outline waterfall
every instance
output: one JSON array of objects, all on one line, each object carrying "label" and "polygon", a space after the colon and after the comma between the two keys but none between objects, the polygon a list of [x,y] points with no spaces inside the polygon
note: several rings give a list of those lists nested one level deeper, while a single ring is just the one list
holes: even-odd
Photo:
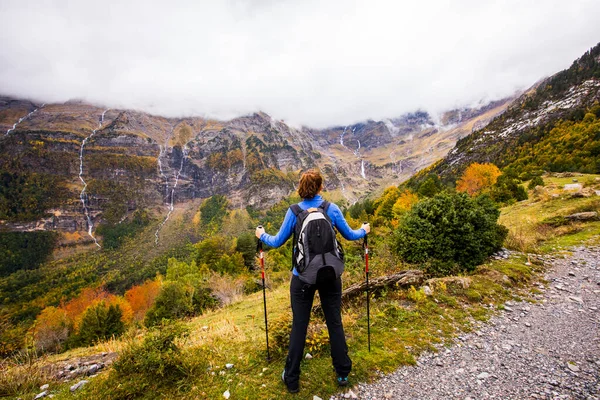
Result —
[{"label": "waterfall", "polygon": [[86,204],[86,195],[87,183],[83,178],[84,162],[83,158],[85,145],[95,134],[102,126],[104,121],[104,117],[108,109],[101,114],[98,127],[92,131],[92,133],[82,141],[80,151],[79,157],[80,161],[79,178],[83,184],[83,187],[80,193],[80,200],[82,204],[87,221],[88,227],[88,234],[94,241],[97,247],[101,247],[97,240],[93,234],[93,223],[90,215],[89,210]]},{"label": "waterfall", "polygon": [[40,106],[40,107],[33,110],[23,117],[20,118],[11,128],[7,130],[6,135],[7,135],[12,131],[14,131],[19,124],[23,121],[25,120],[41,108],[45,107],[45,103]]},{"label": "waterfall", "polygon": [[159,145],[159,154],[157,159],[159,170],[160,176],[164,179],[165,183],[165,204],[168,198],[168,178],[164,173],[162,166],[162,163],[161,158],[165,155],[167,150],[166,145],[163,149],[163,145]]},{"label": "waterfall", "polygon": [[[354,152],[354,155],[358,157],[358,158],[361,162],[361,175],[363,179],[366,179],[365,171],[364,166],[364,161],[360,153],[361,145],[360,140],[357,139],[357,148]],[[354,129],[353,132],[354,134]]]},{"label": "waterfall", "polygon": [[392,163],[392,172],[396,172],[396,163],[395,150],[391,152],[390,151],[389,157]]},{"label": "waterfall", "polygon": [[159,233],[163,227],[169,219],[171,215],[174,210],[174,194],[181,174],[184,166],[184,162],[186,158],[188,153],[187,144],[185,144],[182,149],[182,156],[180,166],[175,176],[175,181],[173,186],[168,196],[169,200],[169,210],[165,218],[159,226],[155,233],[155,244],[158,244],[159,237]]}]

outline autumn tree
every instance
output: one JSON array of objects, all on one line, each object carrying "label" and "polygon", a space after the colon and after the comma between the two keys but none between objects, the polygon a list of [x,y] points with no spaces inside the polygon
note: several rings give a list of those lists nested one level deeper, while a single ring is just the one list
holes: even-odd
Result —
[{"label": "autumn tree", "polygon": [[147,280],[143,285],[134,286],[124,293],[125,300],[130,304],[133,315],[133,319],[136,321],[142,321],[146,313],[154,303],[155,300],[160,290],[161,284],[159,280]]},{"label": "autumn tree", "polygon": [[477,163],[472,163],[465,171],[461,177],[457,182],[457,191],[462,192],[467,192],[469,195],[474,196],[482,193],[490,189],[496,182],[501,173],[501,171],[494,164],[488,163],[481,164]]},{"label": "autumn tree", "polygon": [[401,192],[397,187],[393,186],[392,187],[388,187],[380,198],[376,200],[374,204],[375,208],[375,217],[382,217],[388,220],[392,219],[393,215],[393,211],[392,210],[394,205],[400,196]]},{"label": "autumn tree", "polygon": [[60,349],[62,343],[68,339],[71,324],[66,311],[63,309],[50,306],[44,309],[36,319],[33,330],[34,341],[36,348],[51,351],[55,351]]},{"label": "autumn tree", "polygon": [[80,322],[84,312],[91,304],[97,303],[109,297],[109,293],[101,288],[84,288],[78,296],[72,299],[62,306],[61,308],[65,310],[68,317],[72,322],[76,331],[78,330]]},{"label": "autumn tree", "polygon": [[405,190],[400,196],[394,204],[392,210],[394,217],[398,218],[411,209],[413,205],[418,202],[418,195],[415,194],[408,190]]}]

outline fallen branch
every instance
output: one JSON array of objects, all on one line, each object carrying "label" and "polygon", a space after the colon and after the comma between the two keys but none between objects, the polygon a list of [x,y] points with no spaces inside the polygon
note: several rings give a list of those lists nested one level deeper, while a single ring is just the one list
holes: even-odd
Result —
[{"label": "fallen branch", "polygon": [[[391,275],[379,277],[370,280],[369,285],[369,291],[374,292],[393,285],[397,287],[419,286],[424,280],[423,272],[419,270],[407,270]],[[359,295],[360,295],[366,291],[366,282],[362,282],[350,286],[342,292],[342,301],[347,300]]]},{"label": "fallen branch", "polygon": [[[370,279],[369,286],[369,292],[372,293],[387,287],[406,288],[412,286],[420,286],[424,280],[423,272],[419,270],[407,270],[394,274]],[[366,292],[366,282],[361,282],[350,286],[342,292],[342,301],[347,301],[357,296],[362,295]],[[313,309],[317,310],[321,308],[320,304],[314,304]]]}]

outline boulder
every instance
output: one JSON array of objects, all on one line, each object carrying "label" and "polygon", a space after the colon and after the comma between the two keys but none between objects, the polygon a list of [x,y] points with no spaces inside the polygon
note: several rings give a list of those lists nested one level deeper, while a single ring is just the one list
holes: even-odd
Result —
[{"label": "boulder", "polygon": [[576,213],[566,216],[565,218],[572,221],[591,221],[598,220],[598,212],[592,211],[588,212],[584,212]]},{"label": "boulder", "polygon": [[579,191],[582,189],[582,185],[578,183],[574,183],[572,184],[565,184],[564,186],[564,190],[569,191]]},{"label": "boulder", "polygon": [[77,383],[71,386],[70,389],[71,392],[74,392],[82,387],[89,382],[86,380],[82,380]]}]

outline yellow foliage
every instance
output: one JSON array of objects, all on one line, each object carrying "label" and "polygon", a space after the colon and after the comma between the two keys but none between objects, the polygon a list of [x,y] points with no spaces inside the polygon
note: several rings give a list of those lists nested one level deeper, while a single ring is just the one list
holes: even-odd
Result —
[{"label": "yellow foliage", "polygon": [[66,311],[60,308],[50,306],[43,309],[36,319],[33,329],[33,335],[36,347],[48,350],[54,350],[58,348],[62,342],[68,338],[70,322]]},{"label": "yellow foliage", "polygon": [[385,189],[384,193],[380,198],[375,201],[374,206],[376,208],[374,213],[375,217],[382,217],[386,219],[391,219],[393,215],[392,210],[393,207],[400,195],[400,191],[397,187],[393,186]]},{"label": "yellow foliage", "polygon": [[195,213],[193,217],[192,222],[194,226],[199,226],[201,221],[201,215],[200,211],[199,211]]},{"label": "yellow foliage", "polygon": [[489,163],[480,164],[478,163],[472,163],[465,171],[461,177],[457,182],[457,191],[462,192],[467,192],[469,195],[474,196],[486,191],[490,189],[496,182],[501,173],[501,172],[496,165]]},{"label": "yellow foliage", "polygon": [[418,202],[418,195],[413,193],[408,190],[405,190],[396,201],[393,206],[392,210],[394,217],[399,218],[403,214],[411,209],[413,205]]}]

